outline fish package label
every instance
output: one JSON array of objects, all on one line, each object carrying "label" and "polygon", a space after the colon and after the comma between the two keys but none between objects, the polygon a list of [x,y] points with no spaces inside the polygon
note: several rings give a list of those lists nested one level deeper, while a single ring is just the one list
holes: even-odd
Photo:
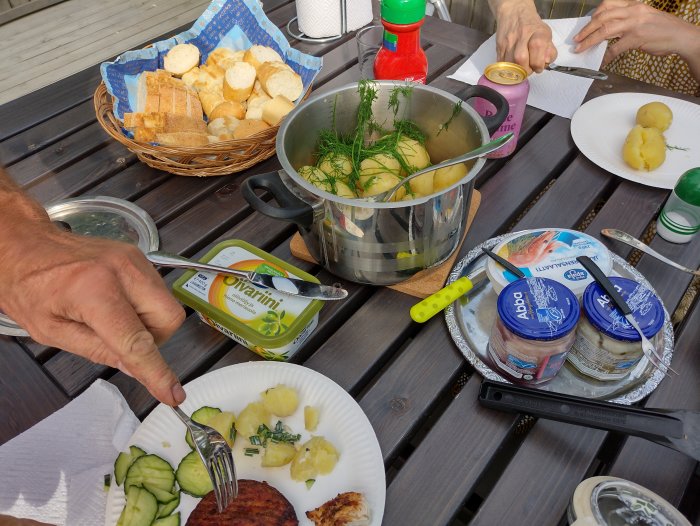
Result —
[{"label": "fish package label", "polygon": [[301,52],[292,48],[280,29],[270,21],[257,0],[214,0],[190,29],[166,40],[156,42],[149,48],[125,52],[114,61],[102,63],[100,69],[102,78],[109,93],[114,98],[113,110],[116,117],[123,121],[124,113],[135,112],[138,89],[138,78],[142,72],[163,69],[163,58],[171,48],[178,44],[189,43],[199,48],[202,63],[214,49],[222,47],[238,50],[244,50],[255,44],[272,47],[295,72],[301,75],[305,93],[321,69],[322,59]]}]

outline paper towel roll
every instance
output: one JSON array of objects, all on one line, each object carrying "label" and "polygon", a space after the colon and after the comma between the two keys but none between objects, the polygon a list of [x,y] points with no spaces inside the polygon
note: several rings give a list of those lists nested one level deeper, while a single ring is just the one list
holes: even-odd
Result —
[{"label": "paper towel roll", "polygon": [[[341,35],[341,0],[296,0],[297,17],[299,29],[307,36],[313,38],[321,38]],[[347,22],[347,31],[353,31],[371,22],[373,18],[372,7],[372,0],[346,0]]]}]

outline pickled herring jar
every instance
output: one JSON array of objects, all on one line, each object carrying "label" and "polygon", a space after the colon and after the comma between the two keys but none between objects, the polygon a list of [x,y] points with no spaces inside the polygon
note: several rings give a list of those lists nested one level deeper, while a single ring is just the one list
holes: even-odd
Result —
[{"label": "pickled herring jar", "polygon": [[549,380],[555,376],[563,364],[574,340],[576,326],[580,313],[579,303],[574,293],[565,286],[556,281],[546,278],[528,278],[509,283],[500,293],[497,300],[497,316],[489,339],[488,352],[495,365],[495,370],[515,383],[528,384],[539,384]]},{"label": "pickled herring jar", "polygon": [[[609,297],[596,282],[588,285],[582,297],[583,313],[576,332],[576,338],[567,359],[574,368],[585,375],[603,381],[620,379],[626,376],[640,360],[643,354],[640,336],[614,305]],[[654,292],[633,280],[619,277],[610,277],[609,279],[631,309],[634,317],[646,337],[659,349],[659,333],[664,324],[665,312],[661,302]]]}]

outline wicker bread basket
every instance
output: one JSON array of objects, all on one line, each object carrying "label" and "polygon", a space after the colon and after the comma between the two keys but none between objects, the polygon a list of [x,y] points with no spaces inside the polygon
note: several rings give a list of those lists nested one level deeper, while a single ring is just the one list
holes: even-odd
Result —
[{"label": "wicker bread basket", "polygon": [[121,124],[113,112],[113,100],[102,81],[94,94],[94,103],[97,120],[107,133],[122,144],[148,166],[174,174],[188,176],[216,176],[229,174],[245,170],[274,155],[276,137],[279,126],[270,127],[257,134],[243,139],[224,141],[201,147],[170,147],[135,141],[123,134]]}]

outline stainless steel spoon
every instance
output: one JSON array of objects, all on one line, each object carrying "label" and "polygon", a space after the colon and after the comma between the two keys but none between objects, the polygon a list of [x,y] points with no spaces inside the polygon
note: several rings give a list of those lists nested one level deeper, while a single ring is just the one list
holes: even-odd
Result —
[{"label": "stainless steel spoon", "polygon": [[[508,133],[481,146],[469,152],[418,171],[404,178],[396,185],[388,191],[364,198],[366,200],[376,202],[385,202],[389,201],[400,187],[417,177],[436,170],[468,161],[485,155],[500,148],[509,142],[513,137],[513,133]],[[464,182],[465,177],[459,182]]]},{"label": "stainless steel spoon", "polygon": [[696,276],[700,276],[700,270],[693,270],[683,266],[669,259],[634,237],[623,231],[615,229],[602,229],[601,233],[610,238],[623,242],[651,256],[656,258],[673,267]]}]

